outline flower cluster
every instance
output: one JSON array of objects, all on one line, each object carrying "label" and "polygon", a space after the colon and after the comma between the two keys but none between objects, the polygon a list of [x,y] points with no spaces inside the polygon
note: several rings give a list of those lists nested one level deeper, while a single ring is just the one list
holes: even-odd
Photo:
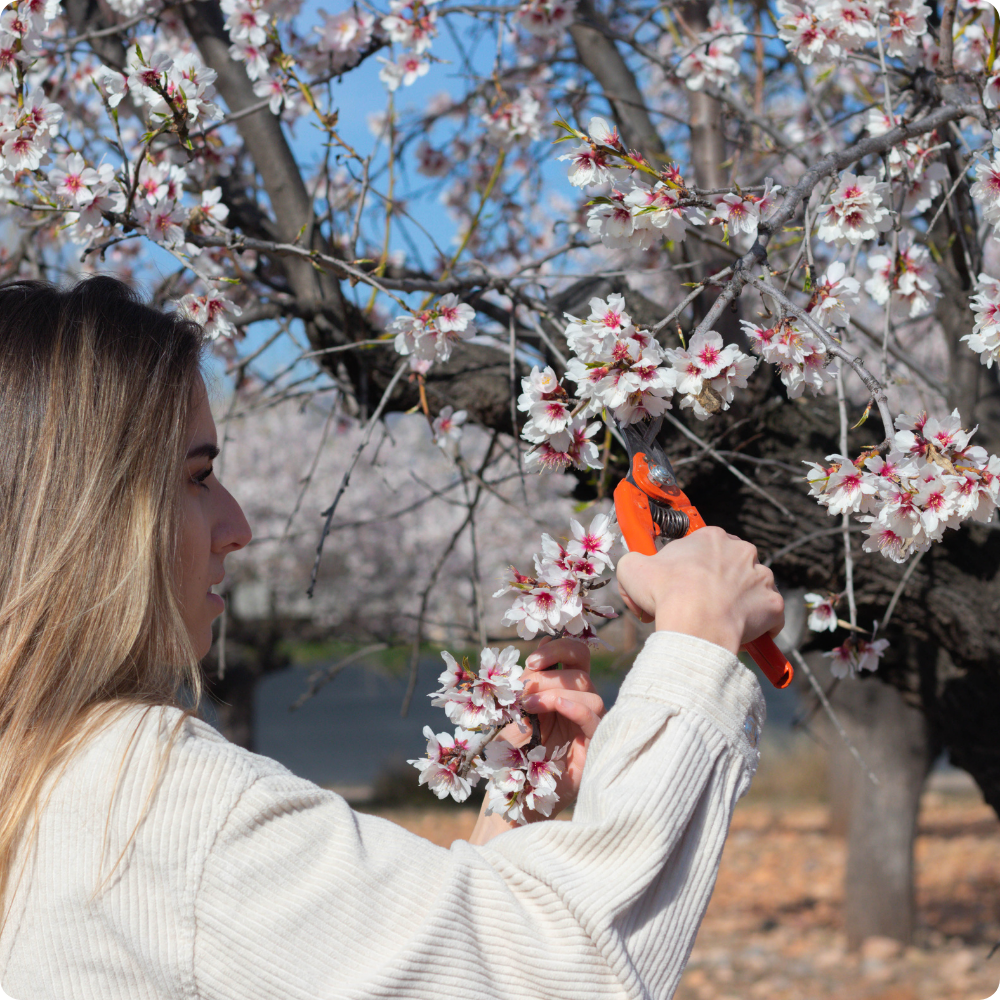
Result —
[{"label": "flower cluster", "polygon": [[[842,643],[823,655],[831,658],[831,673],[838,678],[854,677],[862,670],[876,671],[881,658],[889,644],[887,640],[875,638],[875,632],[868,638],[859,630],[852,630]],[[847,627],[850,623],[841,623],[834,608],[843,595],[808,593],[803,598],[809,613],[807,624],[812,631],[835,631],[840,623]]]},{"label": "flower cluster", "polygon": [[558,747],[550,755],[543,744],[529,749],[515,747],[507,741],[497,739],[486,746],[483,760],[477,765],[479,772],[490,779],[487,788],[487,813],[500,813],[504,818],[520,824],[526,821],[524,813],[526,807],[547,818],[558,800],[557,782],[562,773],[561,758],[565,756],[568,746]]},{"label": "flower cluster", "polygon": [[541,137],[541,124],[539,118],[541,106],[529,90],[524,89],[514,100],[501,103],[481,116],[481,120],[486,124],[489,138],[498,146],[508,146],[520,139],[535,141]]},{"label": "flower cluster", "polygon": [[981,273],[976,284],[975,293],[972,298],[975,322],[972,334],[965,335],[960,340],[968,342],[970,348],[980,355],[980,362],[988,367],[992,367],[994,361],[1000,359],[1000,281]]},{"label": "flower cluster", "polygon": [[518,409],[529,414],[529,419],[523,427],[521,436],[534,446],[525,457],[525,467],[556,471],[572,466],[581,470],[600,467],[598,449],[591,439],[600,426],[599,422],[589,422],[585,416],[571,412],[568,396],[550,366],[540,371],[536,366],[530,376],[522,380],[522,392],[518,400]]},{"label": "flower cluster", "polygon": [[829,201],[819,206],[817,235],[819,239],[834,243],[839,246],[849,243],[853,246],[864,240],[871,240],[891,228],[892,224],[888,184],[877,182],[875,177],[844,172],[835,190],[831,193]]},{"label": "flower cluster", "polygon": [[846,267],[842,261],[834,261],[829,266],[823,278],[814,285],[807,311],[821,326],[847,326],[849,322],[848,305],[858,304],[860,285],[856,279],[846,274]]},{"label": "flower cluster", "polygon": [[1000,459],[969,443],[973,432],[963,430],[957,409],[945,419],[929,418],[925,412],[914,418],[903,414],[897,418],[892,448],[885,457],[870,451],[853,460],[841,455],[827,456],[828,466],[807,462],[811,470],[807,476],[811,494],[834,515],[856,512],[867,525],[864,551],[879,552],[896,562],[904,562],[913,552],[926,551],[932,542],[940,540],[946,528],[957,528],[963,520],[991,521],[1000,495]]},{"label": "flower cluster", "polygon": [[588,418],[608,410],[617,422],[627,424],[657,417],[671,407],[671,397],[679,392],[681,408],[690,408],[700,420],[729,407],[736,388],[744,388],[756,362],[734,345],[723,345],[721,336],[713,331],[694,335],[685,348],[664,350],[648,332],[633,325],[621,294],[612,294],[606,299],[594,298],[590,301],[591,313],[585,321],[567,314],[566,340],[574,355],[567,366],[566,377],[576,383],[576,408],[551,368],[535,369],[523,382],[517,407],[530,415],[521,435],[534,446],[526,458],[526,465],[549,469],[601,467],[596,446],[589,440],[599,427],[599,422],[588,423]]},{"label": "flower cluster", "polygon": [[516,15],[518,23],[530,34],[544,38],[557,36],[573,22],[576,8],[576,0],[562,0],[562,2],[548,2],[548,0],[525,0],[519,8]]},{"label": "flower cluster", "polygon": [[939,282],[935,275],[935,267],[929,250],[923,245],[913,243],[909,232],[900,235],[898,248],[894,260],[891,253],[869,255],[868,262],[874,274],[865,284],[865,289],[880,306],[890,302],[893,308],[908,318],[915,318],[929,313],[935,300],[939,295]]},{"label": "flower cluster", "polygon": [[140,46],[136,45],[129,50],[126,66],[126,87],[115,79],[115,71],[105,69],[101,76],[110,94],[119,97],[126,90],[136,104],[147,106],[152,119],[162,121],[169,119],[184,123],[185,127],[222,119],[222,112],[211,100],[216,72],[205,65],[196,52],[181,53],[175,58],[170,58],[161,52],[144,55]]},{"label": "flower cluster", "polygon": [[332,70],[339,72],[348,69],[357,63],[362,53],[371,43],[375,20],[373,15],[354,7],[332,16],[323,11],[319,11],[324,23],[313,29],[320,37],[317,47],[321,53],[328,53]]},{"label": "flower cluster", "polygon": [[717,4],[709,10],[707,29],[699,33],[696,45],[685,55],[676,68],[676,74],[690,90],[700,90],[707,84],[714,87],[722,87],[736,78],[740,71],[738,56],[747,35],[746,26],[738,16]]},{"label": "flower cluster", "polygon": [[837,678],[853,678],[863,670],[874,671],[878,668],[881,657],[889,646],[888,639],[868,639],[857,633],[852,633],[841,645],[823,655],[831,658],[831,674]]},{"label": "flower cluster", "polygon": [[408,86],[429,71],[430,62],[426,55],[437,32],[437,12],[432,8],[439,0],[390,0],[390,14],[383,17],[380,22],[381,29],[393,44],[401,46],[404,50],[404,54],[394,61],[379,57],[382,67],[378,77],[391,93],[401,85]]},{"label": "flower cluster", "polygon": [[[741,324],[753,350],[765,360],[778,368],[781,381],[786,387],[789,398],[799,398],[808,384],[814,395],[819,393],[825,382],[834,380],[837,370],[820,339],[808,330],[804,330],[792,319],[784,316],[773,327],[762,327],[744,320]],[[840,293],[847,297],[850,287],[845,285]],[[820,307],[825,298],[818,298],[816,308]],[[842,308],[838,305],[828,307],[831,311]]]},{"label": "flower cluster", "polygon": [[610,551],[617,537],[609,515],[597,515],[586,530],[576,520],[570,521],[574,538],[564,546],[545,533],[542,537],[542,552],[534,556],[535,576],[522,575],[511,566],[510,576],[494,598],[513,592],[518,595],[502,620],[503,625],[515,626],[521,639],[531,639],[540,633],[572,635],[593,645],[597,642],[594,627],[599,620],[617,617],[612,607],[593,604],[590,593],[607,582],[601,579],[605,571],[613,568]]},{"label": "flower cluster", "polygon": [[[280,47],[275,40],[275,4],[266,0],[221,0],[220,6],[226,17],[226,26],[231,42],[229,51],[232,59],[245,65],[247,75],[254,83],[253,91],[258,98],[268,98],[271,112],[277,114],[283,106],[295,104],[294,91],[289,89],[287,76],[281,69]],[[342,43],[352,49],[366,43],[364,25],[368,25],[367,34],[370,39],[370,23],[357,16],[352,21],[345,19],[341,24]],[[354,64],[357,54],[342,48],[333,55],[334,64],[346,67]]]},{"label": "flower cluster", "polygon": [[664,351],[649,333],[633,325],[621,294],[612,294],[605,300],[596,297],[590,300],[591,313],[586,321],[567,315],[569,322],[565,332],[567,343],[576,356],[569,361],[566,376],[577,383],[576,395],[585,402],[583,414],[599,414],[606,408],[624,425],[650,417],[656,417],[669,408],[676,383],[676,370],[663,366]]},{"label": "flower cluster", "polygon": [[[688,196],[680,173],[673,167],[663,170],[659,180],[649,175],[629,172],[629,190],[623,191],[613,186],[608,194],[594,199],[588,212],[587,227],[609,249],[637,248],[644,251],[658,241],[683,239],[686,229],[685,220],[698,224],[705,222],[703,208],[696,206]],[[588,140],[558,158],[570,162],[568,178],[573,186],[582,187],[615,183],[614,169],[632,169],[624,157],[631,159],[616,130],[602,117],[592,117],[586,135],[573,131],[574,136]]]},{"label": "flower cluster", "polygon": [[387,332],[395,335],[394,349],[401,355],[409,356],[411,369],[425,374],[436,360],[443,362],[449,359],[454,342],[470,339],[477,331],[474,324],[475,310],[465,303],[460,303],[456,295],[448,292],[432,308],[423,310],[417,314],[403,314],[395,318],[387,328]]},{"label": "flower cluster", "polygon": [[971,187],[971,195],[981,210],[985,219],[994,226],[994,235],[1000,235],[1000,129],[992,133],[994,152],[992,160],[980,159],[975,168],[977,180]]},{"label": "flower cluster", "polygon": [[85,245],[103,225],[103,211],[123,211],[126,203],[124,194],[114,183],[114,171],[110,164],[102,163],[96,168],[87,166],[82,154],[72,153],[60,161],[60,166],[49,171],[48,182],[54,201],[66,209],[65,219],[70,228],[73,241]]},{"label": "flower cluster", "polygon": [[755,359],[742,353],[736,345],[723,345],[722,337],[715,331],[693,335],[685,349],[668,349],[665,353],[676,374],[676,392],[682,396],[680,409],[691,408],[698,419],[705,420],[712,414],[728,408],[734,397],[734,388],[746,388],[748,378],[757,365]]},{"label": "flower cluster", "polygon": [[760,194],[733,192],[725,194],[716,204],[715,215],[708,219],[709,224],[725,224],[728,236],[734,236],[744,232],[752,240],[756,238],[759,223],[767,220],[777,211],[779,204],[777,196],[782,190],[780,185],[774,185],[773,180],[769,176],[765,180],[764,189]]},{"label": "flower cluster", "polygon": [[441,653],[447,667],[439,678],[440,688],[431,694],[432,704],[443,707],[449,719],[456,727],[454,734],[435,734],[429,726],[424,728],[428,751],[423,758],[407,761],[420,771],[419,784],[426,784],[440,799],[451,796],[456,802],[464,801],[481,778],[488,779],[488,813],[498,812],[512,822],[525,823],[525,808],[547,817],[558,800],[557,782],[562,770],[558,760],[566,754],[566,746],[549,754],[543,745],[518,748],[496,736],[505,726],[520,723],[524,714],[519,701],[523,686],[518,650],[512,645],[502,650],[487,647],[481,651],[479,670],[474,672],[466,659],[460,664],[447,651]]},{"label": "flower cluster", "polygon": [[238,317],[241,313],[241,309],[223,296],[210,294],[198,296],[192,293],[184,296],[178,304],[179,310],[182,314],[200,324],[209,338],[214,340],[220,337],[232,337],[237,333],[231,317]]},{"label": "flower cluster", "polygon": [[919,0],[888,0],[887,4],[852,0],[797,0],[777,0],[778,33],[790,52],[803,64],[808,65],[814,62],[827,63],[875,41],[878,25],[882,26],[886,55],[902,57],[911,55],[918,49],[927,30],[926,18],[932,11]]},{"label": "flower cluster", "polygon": [[[889,177],[893,184],[906,186],[902,206],[902,214],[910,216],[922,214],[942,192],[944,183],[948,178],[948,171],[944,164],[935,158],[935,154],[944,147],[939,143],[936,131],[925,136],[910,140],[890,149],[885,158],[889,166]],[[882,108],[872,108],[868,115],[868,133],[874,136],[882,135],[903,121],[899,115],[892,120]]]},{"label": "flower cluster", "polygon": [[18,171],[38,169],[49,150],[52,138],[56,135],[63,112],[59,106],[48,101],[43,92],[37,91],[26,96],[22,108],[13,102],[4,101],[0,114],[0,172],[10,180]]}]

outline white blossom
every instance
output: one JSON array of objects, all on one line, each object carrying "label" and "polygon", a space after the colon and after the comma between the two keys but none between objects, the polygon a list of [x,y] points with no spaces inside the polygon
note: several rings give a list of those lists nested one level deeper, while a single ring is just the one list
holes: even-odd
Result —
[{"label": "white blossom", "polygon": [[815,593],[806,593],[803,598],[806,606],[810,611],[807,621],[808,627],[814,631],[835,631],[837,627],[837,614],[835,610],[835,599],[832,595],[825,596]]},{"label": "white blossom", "polygon": [[988,367],[992,367],[994,361],[1000,359],[1000,281],[982,273],[978,277],[972,301],[975,321],[972,333],[959,338],[968,343],[971,350],[980,355],[980,362]]},{"label": "white blossom", "polygon": [[466,409],[456,411],[449,405],[445,405],[431,424],[435,444],[450,454],[457,454],[458,448],[463,432],[463,427],[468,415]]},{"label": "white blossom", "polygon": [[846,326],[849,322],[848,305],[858,304],[860,284],[854,277],[846,275],[846,267],[842,261],[834,261],[828,268],[822,280],[816,284],[813,290],[808,310],[813,318],[824,327],[829,325]]},{"label": "white blossom", "polygon": [[865,288],[877,303],[884,305],[891,300],[896,310],[909,318],[919,317],[931,311],[935,300],[939,295],[939,283],[935,275],[935,267],[928,249],[924,245],[913,243],[909,233],[902,233],[894,260],[891,253],[869,255],[868,263],[874,275],[865,283]]},{"label": "white blossom", "polygon": [[884,203],[888,197],[888,186],[880,183],[873,177],[845,172],[835,190],[831,193],[829,202],[820,205],[817,213],[818,225],[817,234],[819,239],[841,245],[848,243],[855,245],[862,241],[876,238],[880,232],[886,232],[892,225],[890,208]]}]

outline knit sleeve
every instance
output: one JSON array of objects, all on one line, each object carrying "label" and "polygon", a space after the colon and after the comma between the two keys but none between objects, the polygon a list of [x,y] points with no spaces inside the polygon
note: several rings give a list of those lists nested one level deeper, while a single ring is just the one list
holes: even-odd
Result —
[{"label": "knit sleeve", "polygon": [[248,786],[219,832],[206,860],[196,900],[195,969],[198,998],[209,1000],[327,1000],[331,998],[402,998],[422,1000],[502,998],[506,1000],[668,997],[674,992],[711,894],[733,807],[748,786],[757,761],[756,741],[765,714],[755,677],[730,653],[706,641],[661,631],[651,636],[591,744],[578,802],[571,822],[541,822],[504,833],[480,848],[461,841],[441,849],[385,820],[355,813],[336,795],[288,774],[265,774]]}]

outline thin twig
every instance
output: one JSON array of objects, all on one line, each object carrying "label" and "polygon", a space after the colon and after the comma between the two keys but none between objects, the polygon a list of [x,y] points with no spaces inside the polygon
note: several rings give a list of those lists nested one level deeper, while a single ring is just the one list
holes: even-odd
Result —
[{"label": "thin twig", "polygon": [[898,601],[910,578],[919,564],[925,552],[921,551],[911,560],[904,573],[891,598],[883,620],[879,623],[879,627],[884,630],[888,625]]},{"label": "thin twig", "polygon": [[[763,561],[764,566],[769,567],[776,561],[790,552],[819,538],[840,534],[844,531],[841,526],[824,529],[820,529],[802,536],[780,548]],[[849,531],[859,532],[865,529],[860,525],[851,525]]]},{"label": "thin twig", "polygon": [[662,416],[690,440],[699,445],[703,451],[712,457],[722,465],[740,481],[775,507],[789,520],[793,522],[797,520],[794,514],[778,500],[727,461],[721,454],[677,419],[670,412],[665,412]]},{"label": "thin twig", "polygon": [[323,426],[319,443],[308,471],[301,482],[301,487],[292,510],[288,517],[281,536],[282,542],[287,538],[295,517],[300,509],[306,492],[311,484],[337,408],[336,406],[331,406]]},{"label": "thin twig", "polygon": [[293,703],[289,707],[290,711],[298,709],[307,701],[318,693],[323,687],[334,679],[345,667],[369,654],[390,648],[388,643],[382,642],[369,645],[348,655],[329,667],[312,672],[308,678],[309,688]]},{"label": "thin twig", "polygon": [[521,479],[522,494],[526,506],[528,501],[517,423],[517,398],[515,349],[516,345],[516,332],[515,315],[516,307],[512,304],[509,321],[509,367],[511,424],[518,469]]},{"label": "thin twig", "polygon": [[[424,620],[430,597],[442,569],[461,535],[472,520],[474,507],[478,504],[482,490],[482,486],[477,485],[476,493],[468,508],[468,513],[452,536],[448,544],[439,557],[431,573],[428,583],[421,596],[420,612],[417,618],[417,627],[410,658],[408,682],[401,709],[401,716],[406,717],[411,703],[417,680],[420,648],[423,636]],[[495,431],[477,472],[481,475],[488,465],[499,433]]]},{"label": "thin twig", "polygon": [[[845,588],[849,606],[850,622],[852,629],[857,627],[857,611],[853,580],[853,558],[850,535],[850,513],[844,512],[842,516],[842,534],[844,549],[845,571]],[[837,391],[840,428],[840,442],[841,456],[846,458],[849,444],[848,437],[848,424],[843,374],[842,368],[837,374]]]},{"label": "thin twig", "polygon": [[325,520],[317,548],[307,594],[310,600],[313,596],[324,544],[329,531],[333,516],[340,499],[347,488],[350,477],[364,449],[370,440],[372,431],[383,412],[393,391],[408,365],[408,361],[402,360],[382,396],[376,409],[367,424],[360,443],[346,471],[332,503],[323,513]]},{"label": "thin twig", "polygon": [[806,676],[841,739],[874,786],[878,787],[880,783],[850,739],[821,686],[802,655],[793,647],[790,652],[796,663]]}]

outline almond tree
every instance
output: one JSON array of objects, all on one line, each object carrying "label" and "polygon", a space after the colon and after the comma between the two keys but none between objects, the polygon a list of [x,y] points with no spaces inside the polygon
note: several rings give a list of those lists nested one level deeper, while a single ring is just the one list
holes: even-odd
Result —
[{"label": "almond tree", "polygon": [[[995,75],[999,16],[982,0],[930,7],[917,0],[826,0],[761,4],[537,2],[504,5],[392,0],[313,13],[292,0],[17,0],[0,15],[0,163],[8,205],[4,273],[57,275],[80,266],[161,275],[154,294],[204,323],[240,386],[258,402],[323,394],[359,426],[359,445],[330,487],[307,593],[315,593],[340,502],[380,420],[393,411],[421,411],[446,443],[460,411],[526,469],[570,470],[583,500],[607,495],[624,462],[610,422],[664,419],[689,492],[708,517],[754,540],[788,586],[803,588],[835,684],[898,705],[861,729],[883,780],[855,783],[848,896],[853,940],[876,931],[907,939],[913,926],[909,860],[919,788],[935,752],[945,747],[1000,811],[1000,762],[992,724],[1000,705],[993,515],[998,492],[1000,301],[995,234],[1000,225],[1000,75]],[[344,138],[353,92],[374,85],[376,72],[387,106],[365,148]],[[251,386],[262,336],[294,346],[297,362]],[[581,597],[545,558],[529,589],[559,593],[555,629]],[[406,107],[407,88],[438,75],[446,91],[416,110]],[[431,198],[443,202],[451,222],[426,225]],[[468,468],[465,481],[483,492],[483,469]],[[431,589],[445,564],[439,558],[427,572]],[[824,702],[830,696],[796,652]]]}]

